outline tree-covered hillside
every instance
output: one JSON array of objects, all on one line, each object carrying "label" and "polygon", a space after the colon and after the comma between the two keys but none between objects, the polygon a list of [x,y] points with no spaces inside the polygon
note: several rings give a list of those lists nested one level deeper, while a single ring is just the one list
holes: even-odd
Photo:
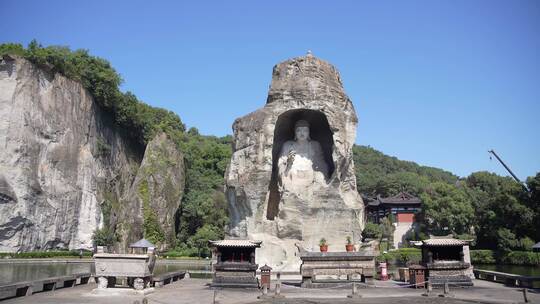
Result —
[{"label": "tree-covered hillside", "polygon": [[419,165],[413,162],[400,160],[395,157],[388,156],[368,146],[361,146],[355,145],[353,148],[353,156],[355,167],[358,189],[364,196],[373,197],[376,195],[387,196],[394,195],[403,190],[407,191],[415,195],[419,195],[426,186],[432,182],[441,182],[453,184],[458,180],[457,176],[447,171],[441,169]]},{"label": "tree-covered hillside", "polygon": [[373,198],[377,195],[388,196],[396,194],[400,191],[406,191],[420,197],[423,203],[423,210],[419,217],[421,221],[421,234],[412,237],[423,238],[429,234],[444,235],[451,233],[463,238],[474,239],[478,248],[496,249],[500,251],[517,250],[530,250],[535,241],[540,240],[540,207],[540,173],[526,181],[530,192],[510,177],[502,177],[494,173],[476,172],[465,178],[460,179],[452,173],[436,168],[421,166],[413,162],[403,161],[386,155],[370,147],[354,146],[353,149],[356,174],[359,192],[366,198]]}]

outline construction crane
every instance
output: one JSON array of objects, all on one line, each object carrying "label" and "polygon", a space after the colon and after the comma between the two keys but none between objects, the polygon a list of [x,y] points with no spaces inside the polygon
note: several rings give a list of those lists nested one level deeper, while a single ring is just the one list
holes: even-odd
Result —
[{"label": "construction crane", "polygon": [[502,160],[496,153],[493,149],[488,151],[489,153],[493,154],[496,158],[504,167],[511,175],[516,181],[524,187],[527,192],[529,192],[529,190],[526,184],[519,179],[511,170]]}]

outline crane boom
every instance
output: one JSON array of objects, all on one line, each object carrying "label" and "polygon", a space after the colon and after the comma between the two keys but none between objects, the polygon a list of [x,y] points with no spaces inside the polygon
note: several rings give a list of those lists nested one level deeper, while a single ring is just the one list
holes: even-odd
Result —
[{"label": "crane boom", "polygon": [[518,183],[520,183],[528,192],[529,190],[526,184],[521,181],[512,171],[502,160],[496,153],[493,149],[488,151],[489,153],[493,154],[496,158],[504,167]]}]

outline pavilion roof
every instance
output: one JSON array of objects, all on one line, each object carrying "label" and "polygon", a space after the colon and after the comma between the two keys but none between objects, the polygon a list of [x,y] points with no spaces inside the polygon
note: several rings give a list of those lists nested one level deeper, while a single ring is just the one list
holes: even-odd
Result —
[{"label": "pavilion roof", "polygon": [[451,238],[430,238],[432,239],[423,240],[422,243],[423,246],[459,246],[468,245],[470,241],[466,240],[462,240]]},{"label": "pavilion roof", "polygon": [[421,204],[421,200],[413,195],[403,191],[392,197],[383,198],[379,196],[374,200],[368,203],[369,206],[378,206],[382,204],[385,205],[399,205],[406,204],[417,205]]},{"label": "pavilion roof", "polygon": [[215,241],[209,240],[209,245],[215,247],[236,247],[253,248],[257,248],[261,246],[262,241],[248,240],[232,239],[228,239],[230,240],[217,240]]}]

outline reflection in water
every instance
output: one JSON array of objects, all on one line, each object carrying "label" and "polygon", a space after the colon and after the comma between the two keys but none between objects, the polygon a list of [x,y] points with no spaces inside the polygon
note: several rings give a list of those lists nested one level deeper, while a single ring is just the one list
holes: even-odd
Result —
[{"label": "reflection in water", "polygon": [[[19,282],[46,278],[73,274],[78,273],[95,273],[93,262],[72,262],[68,263],[62,262],[32,262],[27,262],[5,263],[0,263],[0,285],[15,282]],[[208,266],[199,264],[179,263],[167,263],[164,261],[159,261],[154,268],[154,275],[158,275],[167,272],[183,270],[208,270]]]}]

